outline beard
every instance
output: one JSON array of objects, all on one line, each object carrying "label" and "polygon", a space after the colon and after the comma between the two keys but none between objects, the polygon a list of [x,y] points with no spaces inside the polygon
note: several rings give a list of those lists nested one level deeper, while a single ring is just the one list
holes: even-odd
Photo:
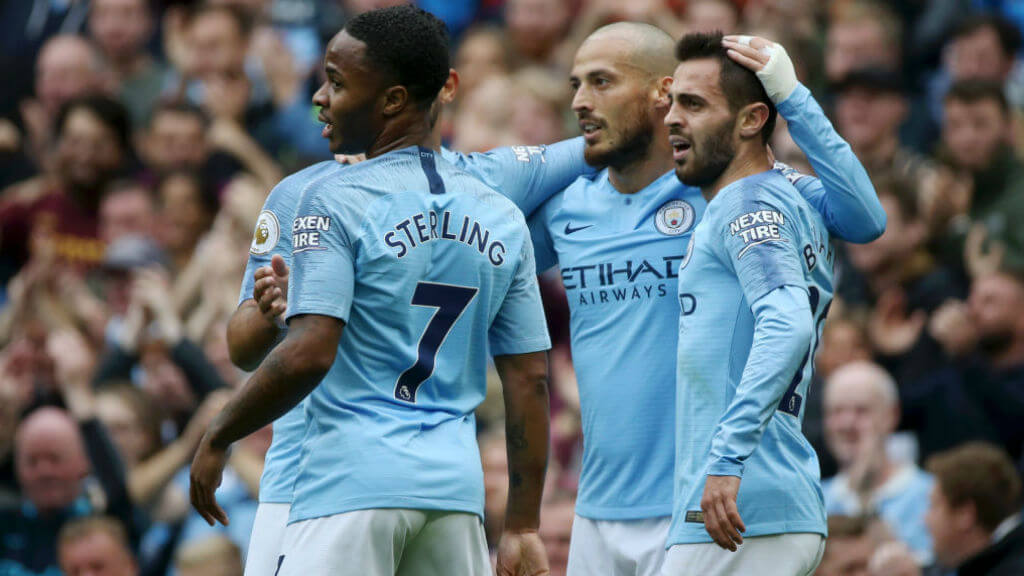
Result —
[{"label": "beard", "polygon": [[694,141],[689,156],[683,166],[676,166],[676,176],[684,185],[700,188],[709,186],[717,180],[729,165],[735,156],[735,149],[731,136],[735,118],[724,122],[718,127],[699,141]]},{"label": "beard", "polygon": [[978,341],[978,348],[986,357],[998,356],[1012,346],[1014,337],[1014,331],[1010,328],[1005,328],[991,331],[980,335]]},{"label": "beard", "polygon": [[617,142],[607,149],[602,150],[592,146],[584,146],[584,159],[588,165],[598,168],[610,167],[617,169],[623,168],[646,157],[650,149],[653,138],[654,130],[651,122],[644,111],[635,110],[624,114],[622,120],[623,127],[616,138]]}]

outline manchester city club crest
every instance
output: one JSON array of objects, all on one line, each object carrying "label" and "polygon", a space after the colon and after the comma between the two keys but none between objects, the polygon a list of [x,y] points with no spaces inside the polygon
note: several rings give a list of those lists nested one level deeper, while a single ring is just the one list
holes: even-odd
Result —
[{"label": "manchester city club crest", "polygon": [[695,212],[693,208],[688,202],[681,200],[673,200],[667,202],[658,209],[655,215],[655,224],[658,231],[665,235],[674,236],[680,235],[688,231],[692,228],[695,216]]},{"label": "manchester city club crest", "polygon": [[272,212],[265,210],[260,213],[257,221],[252,242],[250,249],[250,253],[254,255],[263,255],[267,254],[277,245],[280,234],[280,228],[279,223],[276,217]]}]

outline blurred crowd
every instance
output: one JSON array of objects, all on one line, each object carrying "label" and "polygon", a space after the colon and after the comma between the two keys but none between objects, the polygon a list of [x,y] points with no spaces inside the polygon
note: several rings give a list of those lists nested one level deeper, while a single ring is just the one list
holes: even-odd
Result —
[{"label": "blurred crowd", "polygon": [[[325,43],[354,13],[398,2],[376,0],[9,0],[0,6],[0,354],[0,575],[65,574],[241,576],[270,429],[260,431],[235,447],[218,498],[232,519],[230,527],[209,528],[189,507],[187,466],[206,425],[246,375],[230,363],[225,338],[226,319],[233,312],[257,214],[268,192],[285,173],[331,158],[309,99],[323,78],[319,63]],[[869,246],[836,245],[838,288],[817,358],[818,382],[809,398],[804,431],[819,453],[831,534],[820,576],[987,574],[997,547],[1009,545],[1024,574],[1024,536],[1019,528],[1024,442],[1024,162],[1023,5],[1009,0],[421,0],[450,27],[461,86],[441,118],[444,143],[462,152],[553,142],[577,135],[567,80],[575,48],[595,28],[618,19],[655,23],[677,38],[687,31],[716,29],[760,35],[786,45],[801,75],[868,170],[888,215],[887,232]],[[558,275],[545,274],[542,284],[552,337],[552,452],[541,528],[556,575],[565,572],[582,441],[563,290]],[[493,545],[500,534],[508,485],[499,383],[477,414],[486,487],[486,531]],[[771,143],[776,157],[808,173],[811,169],[781,123]]]}]

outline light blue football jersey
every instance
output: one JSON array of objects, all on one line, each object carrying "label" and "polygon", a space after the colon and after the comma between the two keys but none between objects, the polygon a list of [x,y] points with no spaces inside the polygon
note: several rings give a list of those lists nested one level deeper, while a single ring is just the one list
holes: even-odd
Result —
[{"label": "light blue football jersey", "polygon": [[510,201],[425,147],[411,147],[381,155],[308,184],[292,225],[293,266],[287,318],[305,314],[327,315],[346,321],[333,366],[307,400],[308,429],[293,490],[291,522],[369,508],[411,508],[483,513],[483,483],[473,411],[485,397],[488,355],[524,354],[550,348],[535,272],[533,251],[523,213]]},{"label": "light blue football jersey", "polygon": [[[913,464],[905,464],[874,493],[870,506],[888,525],[893,533],[899,537],[913,552],[919,564],[928,566],[933,560],[933,545],[931,536],[925,524],[925,517],[929,508],[930,494],[935,481],[933,477]],[[838,514],[853,516],[864,514],[872,511],[864,510],[859,497],[851,488],[845,475],[841,474],[822,482],[827,515]]]},{"label": "light blue football jersey", "polygon": [[[509,198],[526,214],[530,214],[547,198],[566,187],[579,176],[593,171],[583,160],[583,138],[575,138],[547,146],[516,146],[496,149],[485,153],[464,154],[442,149],[444,158]],[[270,265],[273,255],[280,254],[291,267],[292,238],[291,227],[302,192],[308,184],[342,171],[346,167],[333,161],[319,163],[285,178],[271,191],[258,218],[239,297],[239,304],[253,297],[254,281],[253,276],[257,268]],[[304,401],[273,423],[273,442],[266,455],[259,496],[261,502],[290,503],[305,430]]]},{"label": "light blue football jersey", "polygon": [[[747,528],[745,536],[803,532],[826,534],[825,513],[816,453],[802,434],[803,403],[813,372],[813,355],[833,294],[832,272],[833,254],[824,221],[783,175],[773,170],[748,177],[724,187],[708,205],[702,222],[695,228],[688,253],[679,271],[679,334],[677,362],[675,505],[668,544],[711,542],[703,523],[700,503],[707,473],[742,476],[737,508]],[[784,286],[806,292],[811,314],[804,320],[809,338],[808,349],[799,354],[758,357],[762,362],[747,366],[754,342],[755,318],[751,306]]]},{"label": "light blue football jersey", "polygon": [[[570,307],[570,337],[580,398],[584,445],[576,513],[597,520],[622,520],[668,516],[673,513],[676,403],[676,355],[678,340],[677,268],[685,256],[693,228],[701,220],[706,204],[699,190],[681,185],[671,171],[632,196],[619,193],[609,184],[607,171],[583,177],[540,207],[530,220],[539,271],[558,264]],[[778,163],[775,167],[824,218],[827,229],[845,240],[870,241],[883,233],[886,217],[867,174],[847,144],[839,137],[807,89],[800,85],[779,108],[793,136],[823,180],[799,173]]]}]

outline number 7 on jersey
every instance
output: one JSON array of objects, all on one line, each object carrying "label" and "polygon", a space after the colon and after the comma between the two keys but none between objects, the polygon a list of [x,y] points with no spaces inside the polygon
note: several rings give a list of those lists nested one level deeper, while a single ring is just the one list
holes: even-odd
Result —
[{"label": "number 7 on jersey", "polygon": [[417,389],[434,371],[437,354],[451,330],[478,292],[477,288],[420,281],[417,285],[410,305],[437,308],[421,336],[418,346],[416,362],[401,374],[397,381],[394,394],[396,399],[415,404]]}]

